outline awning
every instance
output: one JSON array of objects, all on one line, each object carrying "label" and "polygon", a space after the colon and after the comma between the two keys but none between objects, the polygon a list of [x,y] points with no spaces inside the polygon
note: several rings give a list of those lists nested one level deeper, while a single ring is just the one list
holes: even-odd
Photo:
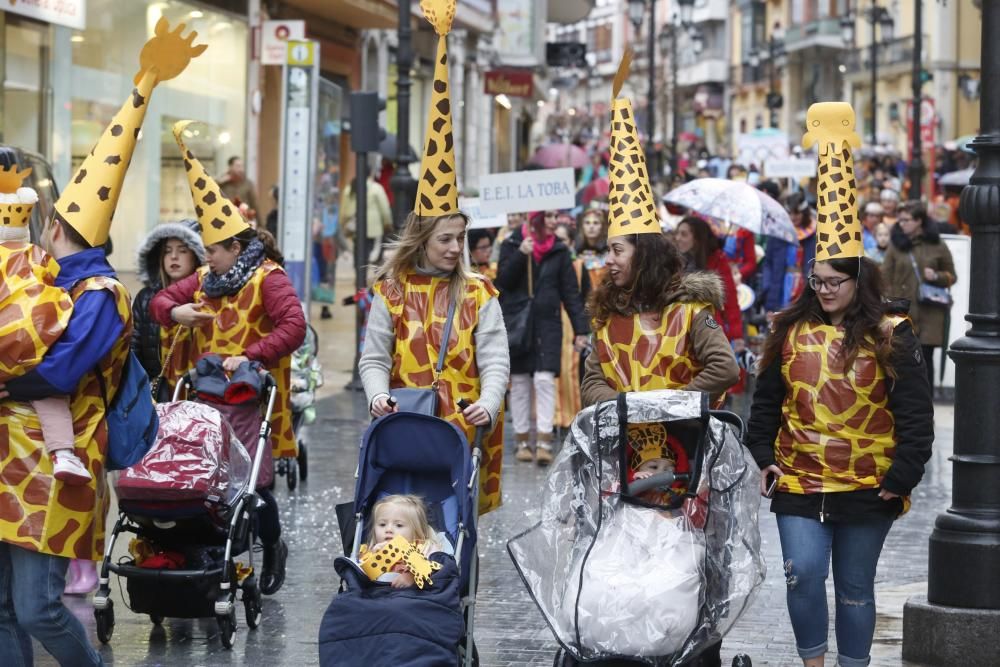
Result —
[{"label": "awning", "polygon": [[285,0],[284,4],[315,16],[342,24],[357,29],[387,29],[397,27],[398,9],[396,3],[388,0]]}]

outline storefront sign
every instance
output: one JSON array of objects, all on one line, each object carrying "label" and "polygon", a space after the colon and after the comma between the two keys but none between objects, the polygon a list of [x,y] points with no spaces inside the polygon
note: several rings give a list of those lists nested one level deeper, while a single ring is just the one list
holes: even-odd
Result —
[{"label": "storefront sign", "polygon": [[501,227],[507,224],[507,219],[505,214],[486,215],[482,212],[481,199],[477,198],[459,198],[459,209],[470,218],[470,222],[469,229],[489,229]]},{"label": "storefront sign", "polygon": [[1,0],[0,5],[0,10],[22,15],[50,23],[81,30],[86,28],[86,0]]},{"label": "storefront sign", "polygon": [[767,178],[790,178],[796,180],[815,177],[817,173],[817,160],[814,158],[792,158],[788,159],[770,159],[765,162],[764,169],[764,173]]},{"label": "storefront sign", "polygon": [[484,175],[480,182],[480,202],[481,210],[484,215],[496,215],[531,211],[569,209],[575,207],[574,173],[572,167],[559,169],[537,170],[491,174]]},{"label": "storefront sign", "polygon": [[497,95],[502,94],[512,97],[530,98],[533,93],[533,77],[531,71],[511,70],[493,70],[487,72],[485,78],[485,93],[489,95]]},{"label": "storefront sign", "polygon": [[283,123],[281,154],[281,173],[279,235],[286,262],[285,268],[301,299],[308,304],[311,267],[311,233],[313,214],[313,201],[312,192],[316,159],[316,149],[319,71],[319,42],[289,40],[286,44],[287,49],[284,74]]},{"label": "storefront sign", "polygon": [[305,20],[273,20],[263,22],[261,29],[261,48],[260,59],[262,65],[285,65],[287,53],[287,41],[292,40],[303,40],[305,36]]},{"label": "storefront sign", "polygon": [[493,35],[494,43],[500,64],[531,67],[543,64],[544,58],[544,31],[548,4],[547,0],[505,0],[497,4],[497,29]]}]

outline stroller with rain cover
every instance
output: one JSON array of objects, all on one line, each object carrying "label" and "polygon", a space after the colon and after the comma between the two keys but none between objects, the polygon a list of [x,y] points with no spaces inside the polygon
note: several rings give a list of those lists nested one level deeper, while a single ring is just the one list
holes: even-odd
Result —
[{"label": "stroller with rain cover", "polygon": [[[335,560],[335,568],[341,579],[341,588],[326,611],[319,631],[320,663],[324,666],[351,664],[427,664],[479,665],[472,634],[478,573],[477,536],[478,479],[483,429],[479,429],[471,451],[463,433],[443,419],[402,411],[374,421],[363,436],[354,501],[336,507],[345,554]],[[389,494],[413,494],[423,498],[433,530],[446,533],[454,550],[455,558],[436,553],[429,556],[444,566],[433,575],[433,584],[420,591],[412,589],[392,590],[389,584],[371,581],[357,563],[360,547],[370,525],[372,508],[379,499]],[[400,641],[385,641],[388,636]]]},{"label": "stroller with rain cover", "polygon": [[[228,403],[208,402],[198,388],[204,384],[194,368],[178,381],[172,402],[156,405],[161,425],[154,445],[140,463],[119,473],[114,481],[120,514],[107,544],[94,603],[97,634],[102,643],[109,643],[115,626],[114,604],[110,596],[110,573],[126,579],[128,605],[133,612],[147,614],[157,626],[166,618],[217,618],[222,645],[230,650],[235,642],[237,590],[241,591],[247,625],[253,630],[262,622],[262,598],[254,567],[255,516],[260,501],[254,490],[269,483],[274,473],[269,438],[277,388],[270,374],[244,363],[236,373],[252,381],[240,384],[242,395]],[[129,545],[130,556],[115,562],[111,557],[117,540],[124,532],[136,535]],[[247,563],[236,561],[236,556],[247,553]],[[185,389],[192,400],[178,400]]]},{"label": "stroller with rain cover", "polygon": [[[508,551],[522,579],[561,646],[554,665],[624,661],[659,666],[691,664],[705,648],[720,641],[749,606],[765,575],[756,520],[760,501],[758,468],[741,443],[743,422],[733,413],[709,410],[705,394],[666,390],[621,394],[618,399],[587,408],[579,414],[546,479],[539,523],[508,541]],[[644,479],[630,480],[629,425],[662,425],[687,453],[687,472],[663,472]],[[748,656],[738,655],[733,665],[750,665]],[[684,484],[678,493],[666,493],[680,481]]]}]

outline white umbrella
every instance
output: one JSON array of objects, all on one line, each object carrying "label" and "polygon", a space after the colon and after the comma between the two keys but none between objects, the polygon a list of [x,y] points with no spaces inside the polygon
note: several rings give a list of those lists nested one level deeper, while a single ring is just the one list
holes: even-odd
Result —
[{"label": "white umbrella", "polygon": [[742,182],[716,178],[700,178],[675,188],[663,197],[665,202],[684,207],[708,218],[719,235],[728,235],[733,224],[756,234],[775,237],[791,243],[798,243],[798,235],[785,208],[763,191]]},{"label": "white umbrella", "polygon": [[968,185],[975,169],[972,168],[956,171],[945,174],[938,179],[938,184],[942,186],[948,186],[955,187]]}]

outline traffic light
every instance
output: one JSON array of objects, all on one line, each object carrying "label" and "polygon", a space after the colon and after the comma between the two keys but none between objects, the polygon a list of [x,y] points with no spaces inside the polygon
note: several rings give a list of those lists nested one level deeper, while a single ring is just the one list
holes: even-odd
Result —
[{"label": "traffic light", "polygon": [[585,43],[575,42],[554,42],[546,44],[546,65],[553,67],[587,67],[586,54],[587,48]]},{"label": "traffic light", "polygon": [[919,83],[922,85],[927,83],[933,80],[933,74],[925,69],[921,69],[919,75]]},{"label": "traffic light", "polygon": [[386,109],[386,101],[378,96],[376,92],[352,92],[350,96],[351,142],[352,151],[358,153],[368,153],[377,152],[380,144],[386,137],[386,131],[379,126],[379,113]]}]

